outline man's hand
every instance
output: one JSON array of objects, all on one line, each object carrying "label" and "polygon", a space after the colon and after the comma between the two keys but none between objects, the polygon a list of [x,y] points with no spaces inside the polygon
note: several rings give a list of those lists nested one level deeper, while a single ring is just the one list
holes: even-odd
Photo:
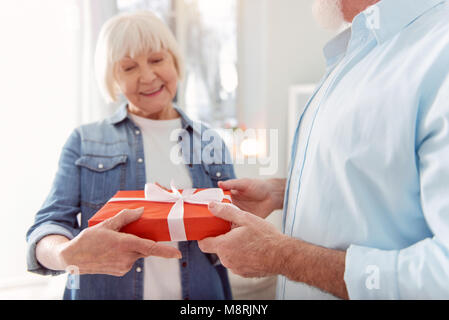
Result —
[{"label": "man's hand", "polygon": [[241,209],[256,215],[262,218],[265,218],[275,210],[282,209],[285,190],[286,179],[274,179],[264,180],[243,178],[245,179],[235,179],[219,182],[218,186],[225,190],[230,190],[233,204],[234,204]]},{"label": "man's hand", "polygon": [[115,216],[95,226],[85,229],[75,238],[58,246],[60,263],[65,268],[70,265],[78,266],[80,274],[107,274],[117,276],[123,276],[130,270],[137,259],[150,256],[157,256],[167,258],[181,258],[181,254],[179,250],[173,247],[160,244],[150,240],[140,238],[130,234],[119,232],[122,227],[140,218],[144,209],[135,209],[133,210],[123,210]]},{"label": "man's hand", "polygon": [[232,222],[235,227],[229,233],[213,238],[208,238],[198,241],[199,246],[202,251],[206,253],[216,253],[219,257],[223,265],[228,268],[234,273],[246,277],[258,277],[279,274],[284,261],[280,254],[283,250],[285,242],[290,240],[288,237],[280,233],[273,225],[259,217],[247,212],[240,210],[231,204],[211,203],[208,208],[214,215],[225,220]]},{"label": "man's hand", "polygon": [[275,227],[263,219],[247,212],[240,210],[231,204],[211,203],[208,208],[214,215],[225,220],[232,222],[235,227],[226,234],[215,237],[206,238],[197,242],[203,252],[217,254],[222,264],[236,274],[246,277],[259,277],[271,275],[283,275],[293,281],[302,282],[320,289],[347,300],[348,296],[344,280],[345,260],[345,251],[334,250],[314,245],[279,233]]}]

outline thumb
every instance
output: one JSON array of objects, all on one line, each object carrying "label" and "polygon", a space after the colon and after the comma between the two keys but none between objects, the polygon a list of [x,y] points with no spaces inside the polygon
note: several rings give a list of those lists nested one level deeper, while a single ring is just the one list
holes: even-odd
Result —
[{"label": "thumb", "polygon": [[126,225],[139,219],[144,211],[143,207],[135,209],[125,209],[121,211],[116,215],[115,216],[104,221],[104,227],[116,231],[118,231]]},{"label": "thumb", "polygon": [[129,246],[129,248],[145,257],[152,256],[156,256],[166,258],[175,258],[179,259],[182,257],[182,253],[176,248],[169,245],[164,245],[148,239],[144,239],[130,234],[125,234],[123,238]]},{"label": "thumb", "polygon": [[249,183],[247,179],[232,179],[224,181],[219,181],[218,184],[218,186],[224,190],[228,190],[235,191],[233,190],[243,191],[246,189],[247,189]]},{"label": "thumb", "polygon": [[239,226],[241,226],[249,224],[251,220],[251,215],[246,212],[239,209],[233,204],[227,203],[211,202],[208,207],[209,211],[215,216],[227,221],[231,222]]}]

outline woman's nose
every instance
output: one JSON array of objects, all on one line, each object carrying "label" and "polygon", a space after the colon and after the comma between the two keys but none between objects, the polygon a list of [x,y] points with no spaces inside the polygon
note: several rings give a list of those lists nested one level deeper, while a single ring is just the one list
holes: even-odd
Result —
[{"label": "woman's nose", "polygon": [[153,69],[149,67],[142,69],[141,78],[141,82],[146,83],[147,83],[151,82],[157,78],[157,76]]}]

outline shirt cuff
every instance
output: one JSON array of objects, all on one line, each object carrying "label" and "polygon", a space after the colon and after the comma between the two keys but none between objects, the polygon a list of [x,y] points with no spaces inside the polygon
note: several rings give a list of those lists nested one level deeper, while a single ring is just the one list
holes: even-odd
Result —
[{"label": "shirt cuff", "polygon": [[351,245],[346,252],[344,280],[345,281],[348,293],[350,299],[360,300],[377,299],[399,299],[399,292],[396,268],[398,255],[399,251],[393,250],[389,251],[353,245]]},{"label": "shirt cuff", "polygon": [[41,265],[38,261],[36,257],[36,246],[39,241],[43,238],[49,235],[61,235],[66,237],[70,240],[74,238],[71,232],[67,229],[58,225],[52,224],[43,224],[34,230],[30,235],[28,239],[27,246],[27,270],[31,272],[43,275],[59,275],[65,273],[65,271],[53,270],[47,268]]}]

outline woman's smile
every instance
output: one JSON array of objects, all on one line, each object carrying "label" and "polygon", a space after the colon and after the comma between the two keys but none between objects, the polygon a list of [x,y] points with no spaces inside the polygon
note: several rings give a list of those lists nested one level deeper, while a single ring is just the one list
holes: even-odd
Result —
[{"label": "woman's smile", "polygon": [[161,86],[155,89],[144,91],[139,94],[145,97],[155,97],[159,95],[163,90],[164,89],[164,85],[161,85]]}]

